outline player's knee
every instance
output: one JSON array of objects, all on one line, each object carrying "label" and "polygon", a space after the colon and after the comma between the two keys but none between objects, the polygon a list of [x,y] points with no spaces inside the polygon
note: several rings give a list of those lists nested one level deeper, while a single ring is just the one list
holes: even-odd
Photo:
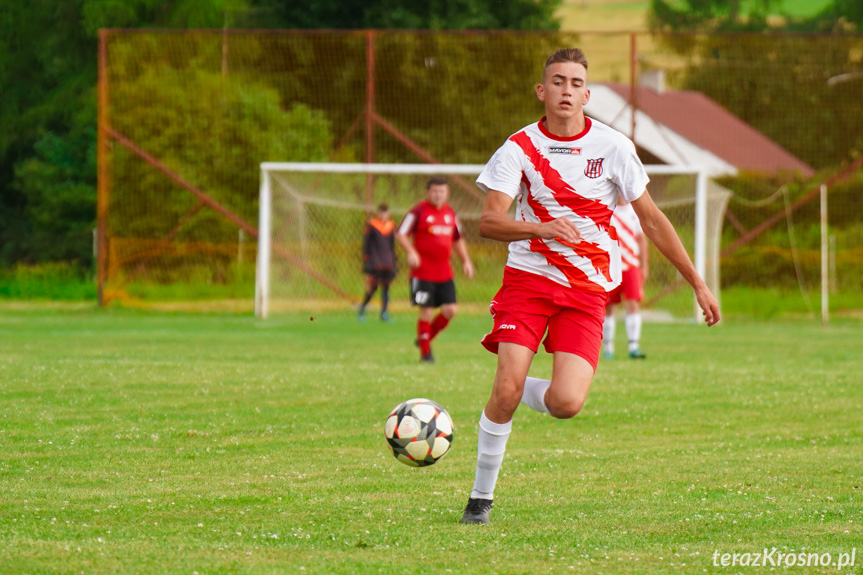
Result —
[{"label": "player's knee", "polygon": [[552,416],[559,419],[569,419],[575,417],[581,410],[584,404],[584,398],[571,398],[556,402],[552,405],[547,405]]},{"label": "player's knee", "polygon": [[523,387],[518,386],[513,382],[501,381],[494,387],[490,401],[496,414],[510,416],[514,413],[520,402],[523,391]]},{"label": "player's knee", "polygon": [[447,320],[451,320],[457,313],[457,306],[453,304],[454,305],[449,305],[442,307],[441,313]]},{"label": "player's knee", "polygon": [[589,384],[574,385],[568,386],[554,386],[554,383],[546,395],[545,401],[550,413],[553,417],[560,419],[569,419],[575,417],[581,410],[586,400],[587,391]]}]

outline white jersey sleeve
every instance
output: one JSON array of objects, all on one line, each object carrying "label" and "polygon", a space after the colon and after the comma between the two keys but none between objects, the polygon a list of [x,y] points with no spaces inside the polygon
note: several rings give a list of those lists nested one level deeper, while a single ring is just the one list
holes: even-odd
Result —
[{"label": "white jersey sleeve", "polygon": [[523,170],[522,160],[523,156],[516,144],[508,140],[494,153],[475,182],[486,194],[492,189],[503,193],[514,199],[522,192],[521,186]]},{"label": "white jersey sleeve", "polygon": [[649,179],[641,161],[637,155],[635,146],[628,138],[620,137],[621,142],[618,147],[620,158],[617,163],[618,169],[613,173],[612,180],[617,186],[623,201],[629,203],[639,198],[646,189]]}]

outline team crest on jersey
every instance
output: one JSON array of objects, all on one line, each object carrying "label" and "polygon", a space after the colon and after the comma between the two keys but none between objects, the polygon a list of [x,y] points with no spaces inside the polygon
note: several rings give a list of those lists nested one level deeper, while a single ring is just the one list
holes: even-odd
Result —
[{"label": "team crest on jersey", "polygon": [[602,164],[604,157],[599,159],[595,159],[587,160],[587,165],[584,172],[587,177],[592,178],[597,178],[601,176],[602,172]]},{"label": "team crest on jersey", "polygon": [[452,222],[451,216],[448,214],[447,214],[444,216],[444,220],[447,225],[451,224]]},{"label": "team crest on jersey", "polygon": [[577,155],[581,155],[582,148],[556,147],[549,147],[548,152],[550,154],[558,154]]}]

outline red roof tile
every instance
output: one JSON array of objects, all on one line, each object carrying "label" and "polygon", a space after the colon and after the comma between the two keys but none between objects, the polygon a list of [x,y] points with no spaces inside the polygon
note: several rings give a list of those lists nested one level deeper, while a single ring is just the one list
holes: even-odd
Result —
[{"label": "red roof tile", "polygon": [[[700,92],[673,90],[667,90],[661,93],[641,85],[637,90],[638,100],[637,105],[638,109],[687,139],[718,156],[741,170],[767,172],[790,170],[800,172],[807,177],[813,175],[814,169]],[[625,100],[629,101],[630,85],[617,83],[604,83]]]}]

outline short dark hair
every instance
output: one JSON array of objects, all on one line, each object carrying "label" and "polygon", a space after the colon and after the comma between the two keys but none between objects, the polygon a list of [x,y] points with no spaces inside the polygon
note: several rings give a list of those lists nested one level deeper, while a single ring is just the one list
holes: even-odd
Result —
[{"label": "short dark hair", "polygon": [[543,80],[545,76],[545,72],[550,65],[562,62],[571,62],[583,65],[586,71],[588,68],[588,63],[584,52],[578,48],[563,48],[557,50],[547,58],[543,71]]},{"label": "short dark hair", "polygon": [[385,212],[389,211],[389,207],[386,203],[382,203],[377,206],[378,213],[379,212]]},{"label": "short dark hair", "polygon": [[429,179],[426,185],[427,192],[432,186],[437,185],[448,185],[448,181],[442,177],[436,176]]}]

